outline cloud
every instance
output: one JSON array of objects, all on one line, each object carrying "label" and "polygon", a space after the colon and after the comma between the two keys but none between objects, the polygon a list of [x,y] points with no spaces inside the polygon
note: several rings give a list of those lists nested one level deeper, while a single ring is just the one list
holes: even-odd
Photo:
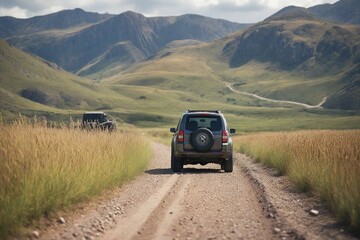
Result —
[{"label": "cloud", "polygon": [[0,16],[12,16],[18,18],[27,18],[27,10],[19,8],[20,7],[4,8],[0,7]]},{"label": "cloud", "polygon": [[141,13],[147,16],[162,16],[179,15],[189,13],[199,14],[216,18],[221,18],[239,22],[259,22],[280,9],[289,5],[294,5],[307,7],[327,2],[333,3],[337,0],[305,0],[301,1],[295,0],[104,0],[100,1],[96,0],[39,0],[1,0],[0,5],[0,16],[8,15],[16,17],[31,17],[37,15],[43,15],[65,9],[81,8],[87,11],[118,14],[129,10]]}]

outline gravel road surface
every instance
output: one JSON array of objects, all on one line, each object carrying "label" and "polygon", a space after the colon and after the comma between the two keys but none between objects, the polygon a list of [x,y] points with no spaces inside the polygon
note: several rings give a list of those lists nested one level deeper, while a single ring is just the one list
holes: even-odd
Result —
[{"label": "gravel road surface", "polygon": [[[109,191],[99,197],[88,202],[77,205],[70,211],[59,213],[55,216],[40,221],[37,226],[29,229],[28,237],[35,239],[211,239],[357,239],[350,234],[333,218],[329,212],[316,198],[304,193],[300,193],[284,176],[280,176],[273,170],[266,168],[243,155],[237,153],[234,162],[234,171],[230,173],[222,172],[219,165],[193,166],[186,166],[182,173],[175,174],[169,169],[170,161],[170,148],[160,143],[153,143],[154,154],[153,159],[147,171],[130,183],[120,188]],[[317,210],[318,214],[311,214],[310,210]]]}]

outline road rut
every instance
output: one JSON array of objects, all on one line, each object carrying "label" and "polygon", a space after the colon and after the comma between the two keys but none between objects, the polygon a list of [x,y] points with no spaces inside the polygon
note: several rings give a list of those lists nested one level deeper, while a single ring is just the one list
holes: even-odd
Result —
[{"label": "road rut", "polygon": [[[345,232],[327,212],[318,205],[310,205],[317,201],[312,198],[296,193],[290,193],[288,189],[293,189],[290,183],[258,164],[240,154],[236,154],[233,173],[226,173],[220,170],[220,166],[216,165],[197,166],[187,166],[180,174],[175,174],[169,169],[170,149],[162,144],[153,143],[154,157],[148,170],[132,182],[120,188],[116,189],[89,203],[78,206],[72,213],[62,213],[67,222],[61,225],[54,219],[41,224],[35,230],[40,231],[40,239],[307,239],[325,239],[329,238],[340,239],[350,239],[355,238]],[[308,206],[316,207],[323,213],[316,219],[310,216],[306,210]],[[328,228],[321,227],[330,223]]]}]

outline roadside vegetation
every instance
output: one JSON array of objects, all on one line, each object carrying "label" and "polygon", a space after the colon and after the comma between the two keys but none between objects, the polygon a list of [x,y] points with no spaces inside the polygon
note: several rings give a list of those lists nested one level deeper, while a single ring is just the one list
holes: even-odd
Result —
[{"label": "roadside vegetation", "polygon": [[31,224],[32,220],[56,210],[63,208],[97,194],[106,189],[120,185],[144,171],[151,156],[151,151],[149,142],[134,131],[101,132],[93,131],[85,131],[66,127],[58,128],[48,128],[46,121],[31,121],[22,119],[10,124],[0,124],[0,239],[4,238],[10,234],[16,233],[21,226]]},{"label": "roadside vegetation", "polygon": [[235,138],[237,150],[248,155],[265,164],[276,168],[280,173],[288,175],[291,180],[301,189],[305,191],[310,191],[317,195],[332,208],[337,217],[349,225],[353,229],[359,231],[360,227],[360,130],[342,130],[340,131],[330,130],[316,131],[302,131],[270,133],[263,133],[240,136]]}]

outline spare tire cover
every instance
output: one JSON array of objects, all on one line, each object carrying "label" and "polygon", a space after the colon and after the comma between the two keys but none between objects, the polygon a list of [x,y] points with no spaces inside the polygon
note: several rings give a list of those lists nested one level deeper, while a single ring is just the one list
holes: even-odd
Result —
[{"label": "spare tire cover", "polygon": [[214,143],[214,137],[212,133],[209,129],[205,128],[202,128],[198,129],[191,134],[191,138],[190,140],[191,144],[195,149],[196,150],[201,152],[205,152],[210,150]]}]

